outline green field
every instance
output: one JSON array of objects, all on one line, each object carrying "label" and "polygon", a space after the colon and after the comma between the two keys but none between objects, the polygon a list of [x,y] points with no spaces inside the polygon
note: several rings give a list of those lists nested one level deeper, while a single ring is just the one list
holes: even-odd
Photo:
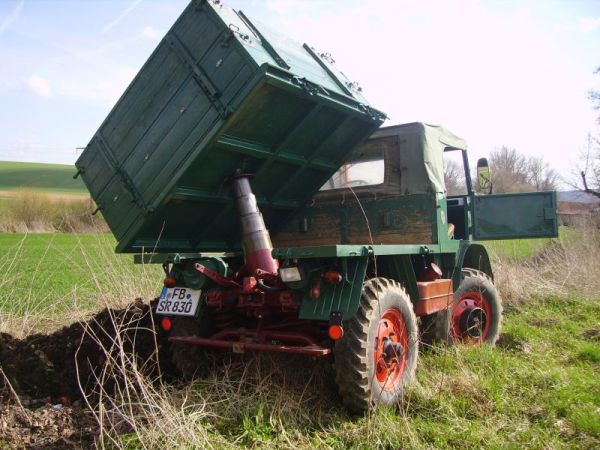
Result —
[{"label": "green field", "polygon": [[0,191],[11,191],[26,188],[52,193],[86,195],[87,190],[80,178],[72,179],[76,171],[75,166],[69,165],[20,162],[8,162],[0,161]]},{"label": "green field", "polygon": [[162,271],[159,266],[146,266],[134,265],[132,255],[114,255],[115,240],[109,233],[85,234],[42,233],[36,234],[0,233],[0,272],[0,311],[18,317],[26,317],[30,322],[66,313],[81,315],[98,309],[105,304],[116,305],[127,303],[140,296],[147,298],[159,292]]},{"label": "green field", "polygon": [[[197,382],[192,389],[160,394],[155,400],[163,409],[154,419],[144,416],[137,434],[121,436],[124,448],[158,447],[148,444],[147,437],[173,448],[189,448],[191,432],[201,447],[232,448],[526,448],[600,448],[600,297],[584,297],[576,289],[570,294],[543,295],[521,304],[508,300],[502,336],[497,347],[422,348],[416,381],[406,393],[402,404],[397,410],[382,410],[361,418],[349,416],[341,406],[327,368],[323,369],[315,360],[258,359],[233,357],[226,366],[216,365],[211,376]],[[113,254],[114,240],[109,234],[38,234],[34,235],[0,234],[1,273],[0,312],[11,318],[13,330],[17,320],[30,321],[32,329],[44,325],[47,318],[63,323],[75,313],[90,312],[112,302],[124,304],[139,296],[149,300],[160,288],[162,272],[158,266],[133,266],[130,256]],[[531,246],[494,243],[498,253],[507,252],[520,272],[522,263],[513,260],[528,257]],[[153,402],[146,409],[151,413],[156,406]],[[165,414],[174,414],[167,422]]]}]

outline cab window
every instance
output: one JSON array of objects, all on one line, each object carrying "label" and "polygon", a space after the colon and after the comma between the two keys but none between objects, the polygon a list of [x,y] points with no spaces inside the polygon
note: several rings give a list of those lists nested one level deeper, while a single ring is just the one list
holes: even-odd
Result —
[{"label": "cab window", "polygon": [[332,190],[346,188],[353,188],[365,186],[379,185],[384,182],[385,169],[383,152],[377,152],[377,154],[366,157],[363,156],[349,162],[338,169],[330,179],[321,187],[320,191]]}]

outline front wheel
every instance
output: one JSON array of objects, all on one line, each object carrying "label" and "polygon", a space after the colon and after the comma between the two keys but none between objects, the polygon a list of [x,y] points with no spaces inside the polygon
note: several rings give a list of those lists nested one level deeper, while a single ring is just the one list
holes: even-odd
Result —
[{"label": "front wheel", "polygon": [[365,282],[358,312],[348,323],[344,337],[336,343],[334,350],[334,363],[338,388],[344,403],[349,410],[360,413],[373,406],[395,404],[401,397],[404,389],[414,377],[418,353],[418,334],[417,321],[409,297],[397,282],[383,278],[374,278]]}]

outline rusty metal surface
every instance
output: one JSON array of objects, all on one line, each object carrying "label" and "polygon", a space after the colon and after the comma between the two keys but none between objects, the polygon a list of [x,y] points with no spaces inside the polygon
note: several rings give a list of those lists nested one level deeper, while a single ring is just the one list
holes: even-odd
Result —
[{"label": "rusty metal surface", "polygon": [[419,315],[428,315],[448,308],[453,303],[453,294],[452,279],[438,279],[438,280],[426,282],[417,282],[417,287],[419,294],[419,299],[414,306],[415,314]]},{"label": "rusty metal surface", "polygon": [[244,342],[224,340],[217,340],[194,337],[170,337],[169,342],[190,345],[194,345],[211,348],[229,349],[236,353],[242,353],[246,351],[272,352],[281,353],[286,353],[301,354],[311,356],[325,356],[331,354],[331,349],[318,346],[295,346],[253,342]]}]

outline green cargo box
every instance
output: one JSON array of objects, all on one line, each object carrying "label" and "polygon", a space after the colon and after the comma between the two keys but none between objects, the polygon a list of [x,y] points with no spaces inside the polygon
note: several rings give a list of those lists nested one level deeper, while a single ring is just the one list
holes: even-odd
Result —
[{"label": "green cargo box", "polygon": [[268,226],[275,229],[284,225],[291,213],[308,201],[344,161],[356,145],[369,136],[384,121],[385,115],[369,106],[357,86],[336,69],[328,55],[320,54],[306,44],[300,45],[251,21],[241,12],[237,12],[217,2],[192,1],[157,47],[103,123],[76,163],[77,168],[118,242],[117,252],[172,252],[229,251],[239,248],[239,225],[226,180],[238,171],[255,174],[253,187]]}]

